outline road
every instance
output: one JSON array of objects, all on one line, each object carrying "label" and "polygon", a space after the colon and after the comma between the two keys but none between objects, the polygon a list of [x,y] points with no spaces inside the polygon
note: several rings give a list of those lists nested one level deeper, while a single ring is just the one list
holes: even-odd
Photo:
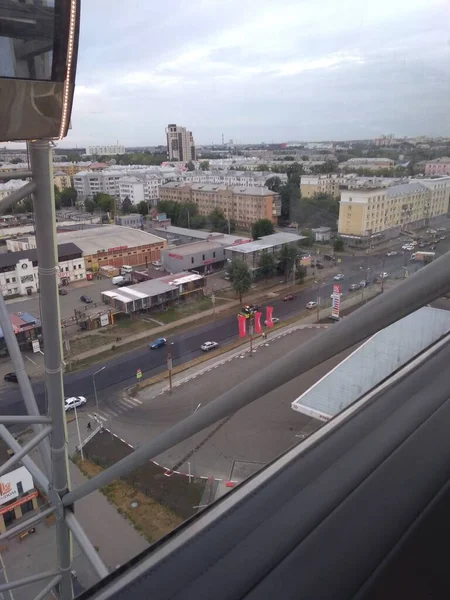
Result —
[{"label": "road", "polygon": [[[83,395],[93,399],[93,374],[102,366],[107,367],[95,377],[99,400],[106,399],[123,388],[134,383],[137,369],[141,369],[147,378],[166,370],[166,348],[150,351],[146,348],[129,352],[82,371],[65,375],[65,396]],[[222,345],[230,342],[237,338],[237,329],[236,316],[232,315],[194,329],[169,336],[174,366],[187,362],[201,354],[200,345],[208,340],[214,340]],[[383,270],[390,273],[392,277],[401,276],[404,271],[405,264],[414,269],[420,268],[420,264],[408,264],[409,253],[388,258],[383,254],[368,256],[346,256],[338,267],[345,276],[344,281],[340,282],[345,296],[349,285],[361,281],[367,273],[371,279],[376,276]],[[324,281],[318,280],[318,285],[298,293],[295,300],[284,303],[282,299],[275,299],[269,303],[274,306],[274,315],[282,320],[301,312],[309,301],[316,300],[318,296],[328,300],[331,295],[334,281],[331,276]],[[15,384],[9,384],[3,388],[1,407],[2,414],[21,414],[25,413],[21,397]],[[40,410],[45,410],[44,383],[39,381],[32,384]],[[286,293],[292,292],[292,288],[287,284]],[[320,271],[316,271],[316,275],[320,278]]]}]

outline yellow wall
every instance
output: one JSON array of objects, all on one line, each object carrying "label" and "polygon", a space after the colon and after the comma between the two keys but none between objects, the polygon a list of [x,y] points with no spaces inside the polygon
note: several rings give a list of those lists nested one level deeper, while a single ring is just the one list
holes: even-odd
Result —
[{"label": "yellow wall", "polygon": [[341,202],[339,214],[339,232],[343,234],[356,235],[365,235],[365,204],[342,204]]}]

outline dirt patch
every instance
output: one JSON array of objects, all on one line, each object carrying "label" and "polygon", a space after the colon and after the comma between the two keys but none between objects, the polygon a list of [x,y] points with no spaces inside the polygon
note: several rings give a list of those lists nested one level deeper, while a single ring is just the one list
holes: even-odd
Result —
[{"label": "dirt patch", "polygon": [[[144,465],[136,469],[116,483],[125,483],[135,491],[139,491],[143,497],[147,497],[172,513],[181,521],[187,519],[197,511],[195,507],[200,506],[206,480],[195,478],[189,484],[189,477],[173,474],[169,478],[165,474],[165,470],[149,461]],[[107,468],[133,452],[132,448],[105,430],[90,440],[83,449],[84,454],[98,469]]]}]

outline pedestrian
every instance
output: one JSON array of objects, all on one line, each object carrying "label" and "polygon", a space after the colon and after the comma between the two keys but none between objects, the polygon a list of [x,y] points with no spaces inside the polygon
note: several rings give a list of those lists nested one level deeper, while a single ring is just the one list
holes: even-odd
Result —
[{"label": "pedestrian", "polygon": [[87,430],[90,431],[91,431],[91,424],[89,421],[87,425]]}]

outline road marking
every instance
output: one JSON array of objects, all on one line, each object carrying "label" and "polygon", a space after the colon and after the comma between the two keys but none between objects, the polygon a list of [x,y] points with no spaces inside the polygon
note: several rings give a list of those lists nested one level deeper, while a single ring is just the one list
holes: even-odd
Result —
[{"label": "road marking", "polygon": [[103,411],[109,415],[116,416],[117,416],[117,413],[112,410],[109,408],[107,409],[103,409]]},{"label": "road marking", "polygon": [[130,395],[130,399],[138,403],[139,404],[143,404],[143,402],[138,399],[134,397],[131,397]]},{"label": "road marking", "polygon": [[107,422],[108,420],[108,419],[104,417],[98,413],[96,414],[97,418],[99,418],[103,421]]},{"label": "road marking", "polygon": [[134,398],[128,397],[126,398],[122,398],[123,401],[133,403],[131,404],[135,407],[138,406],[139,403],[136,402]]},{"label": "road marking", "polygon": [[36,366],[37,363],[27,356],[25,355],[26,358],[32,363]]},{"label": "road marking", "polygon": [[132,407],[133,409],[136,405],[128,399],[123,398],[118,402],[122,404],[125,403],[125,405],[128,407],[126,408]]}]

